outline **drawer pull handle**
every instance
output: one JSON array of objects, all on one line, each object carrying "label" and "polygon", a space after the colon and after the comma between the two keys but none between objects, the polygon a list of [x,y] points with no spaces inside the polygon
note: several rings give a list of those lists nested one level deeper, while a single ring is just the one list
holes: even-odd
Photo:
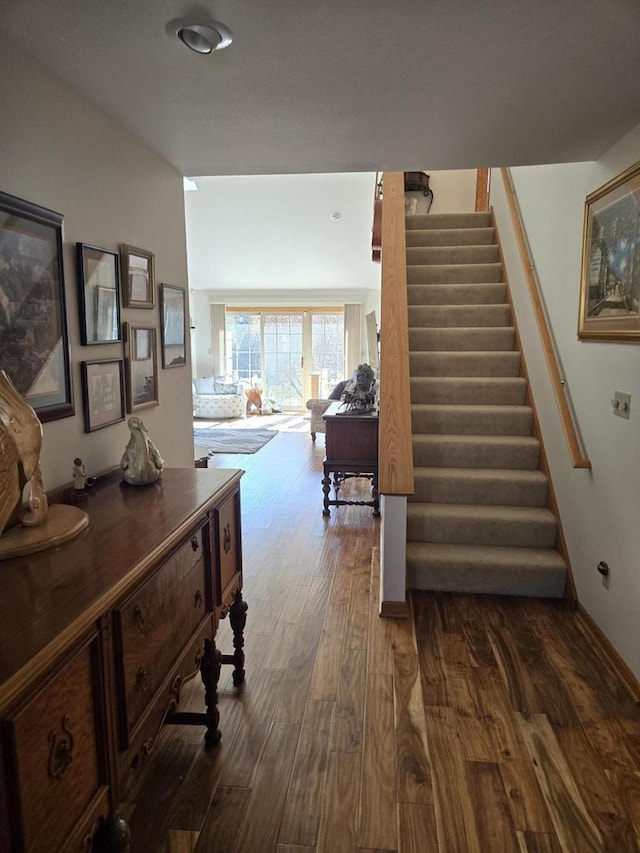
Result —
[{"label": "drawer pull handle", "polygon": [[133,612],[133,618],[137,628],[141,631],[143,629],[145,622],[144,614],[141,607],[137,604]]},{"label": "drawer pull handle", "polygon": [[224,528],[223,547],[225,554],[229,552],[231,548],[232,536],[231,538],[230,522]]},{"label": "drawer pull handle", "polygon": [[193,535],[191,538],[191,545],[192,549],[194,552],[198,550],[199,546],[199,539],[197,535]]},{"label": "drawer pull handle", "polygon": [[144,667],[140,667],[137,672],[136,679],[136,686],[139,691],[143,693],[147,692],[148,688],[147,676],[147,672]]},{"label": "drawer pull handle", "polygon": [[204,602],[202,594],[200,590],[197,590],[194,597],[194,607],[199,608],[203,606]]},{"label": "drawer pull handle", "polygon": [[68,727],[69,715],[65,715],[61,722],[61,727],[64,734],[60,739],[52,730],[49,735],[49,740],[51,744],[48,773],[51,777],[57,779],[61,779],[66,773],[71,765],[74,742],[73,736]]}]

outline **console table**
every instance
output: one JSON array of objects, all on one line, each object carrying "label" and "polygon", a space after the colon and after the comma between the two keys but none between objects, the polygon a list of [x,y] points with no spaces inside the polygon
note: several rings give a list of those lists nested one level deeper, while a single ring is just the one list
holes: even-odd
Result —
[{"label": "console table", "polygon": [[[377,489],[378,465],[378,415],[372,412],[364,414],[344,411],[344,404],[333,402],[323,416],[326,426],[325,442],[326,458],[323,464],[323,516],[330,516],[330,506],[356,505],[372,506],[374,516],[379,515],[379,499]],[[371,481],[371,499],[367,501],[340,498],[340,489],[345,480],[354,477],[365,477]],[[334,499],[330,498],[332,484],[334,489]]]},{"label": "console table", "polygon": [[[35,554],[0,562],[3,589],[0,601],[0,852],[5,853],[127,850],[128,827],[117,816],[118,807],[151,751],[164,722],[202,725],[207,746],[220,740],[217,686],[222,664],[232,664],[234,685],[244,680],[244,630],[247,606],[242,597],[242,554],[240,512],[240,470],[202,469],[166,469],[158,482],[147,486],[128,486],[115,476],[93,485],[83,506],[89,517],[89,527],[73,541]],[[201,713],[180,711],[181,685],[199,673],[205,686]],[[233,631],[233,653],[224,655],[215,646],[219,620],[228,614]]]}]

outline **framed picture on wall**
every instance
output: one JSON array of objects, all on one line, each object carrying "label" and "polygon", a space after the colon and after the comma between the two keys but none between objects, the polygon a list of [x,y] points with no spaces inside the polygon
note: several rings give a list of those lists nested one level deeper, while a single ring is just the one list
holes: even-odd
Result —
[{"label": "framed picture on wall", "polygon": [[119,290],[119,257],[117,253],[86,244],[76,243],[79,296],[79,308],[81,341],[83,345],[120,342],[121,337]]},{"label": "framed picture on wall", "polygon": [[131,308],[153,308],[155,304],[155,283],[154,256],[152,252],[128,245],[122,245],[121,249],[122,271],[122,286],[123,306]]},{"label": "framed picture on wall", "polygon": [[186,335],[185,329],[186,301],[185,289],[177,286],[160,284],[160,293],[161,339],[162,363],[163,368],[168,368],[186,365],[186,351],[185,347]]},{"label": "framed picture on wall", "polygon": [[585,203],[578,337],[583,340],[595,340],[640,343],[640,161],[602,187],[587,196]]},{"label": "framed picture on wall", "polygon": [[66,314],[62,251],[63,243],[63,215],[4,193],[0,193],[0,365],[43,423],[74,415]]},{"label": "framed picture on wall", "polygon": [[107,359],[81,362],[84,420],[85,432],[91,432],[125,420],[124,370],[124,363],[122,358]]},{"label": "framed picture on wall", "polygon": [[139,409],[159,404],[158,393],[158,380],[156,330],[154,327],[136,323],[123,323],[126,348],[126,377],[127,411],[131,413]]}]

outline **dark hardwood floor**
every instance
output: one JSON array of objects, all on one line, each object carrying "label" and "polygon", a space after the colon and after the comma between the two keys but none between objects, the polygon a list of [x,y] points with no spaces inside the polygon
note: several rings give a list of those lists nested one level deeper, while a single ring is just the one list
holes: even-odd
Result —
[{"label": "dark hardwood floor", "polygon": [[[245,596],[249,606],[246,633],[246,684],[236,691],[226,667],[219,683],[222,743],[206,752],[198,728],[166,726],[124,812],[133,830],[132,853],[372,853],[383,851],[468,853],[638,851],[640,833],[640,711],[590,648],[569,610],[558,602],[424,593],[412,595],[412,620],[384,620],[378,617],[378,523],[368,507],[333,507],[329,520],[322,517],[321,465],[324,455],[323,436],[313,445],[306,431],[280,433],[255,455],[212,457],[211,466],[245,468],[242,484]],[[187,701],[195,707],[201,700],[201,685],[188,684]],[[219,631],[219,646],[226,652],[232,644],[226,620]]]}]

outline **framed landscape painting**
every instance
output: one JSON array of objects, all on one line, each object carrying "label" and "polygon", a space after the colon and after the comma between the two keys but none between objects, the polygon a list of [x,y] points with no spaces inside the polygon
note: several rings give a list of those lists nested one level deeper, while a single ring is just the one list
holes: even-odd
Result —
[{"label": "framed landscape painting", "polygon": [[583,340],[596,340],[620,342],[640,342],[640,161],[588,196],[585,203],[578,337]]},{"label": "framed landscape painting", "polygon": [[185,312],[186,298],[184,288],[165,284],[161,284],[160,290],[161,334],[162,364],[164,369],[186,365],[185,332]]},{"label": "framed landscape painting", "polygon": [[119,290],[119,254],[82,243],[76,243],[78,276],[81,343],[86,345],[117,342],[121,340]]},{"label": "framed landscape painting", "polygon": [[63,238],[63,216],[58,213],[0,192],[0,366],[37,414],[41,422],[72,416],[74,412],[66,312],[62,254]]},{"label": "framed landscape painting", "polygon": [[127,411],[131,413],[142,408],[159,404],[158,393],[158,384],[156,328],[132,322],[123,324],[125,341],[127,349],[126,368]]}]

